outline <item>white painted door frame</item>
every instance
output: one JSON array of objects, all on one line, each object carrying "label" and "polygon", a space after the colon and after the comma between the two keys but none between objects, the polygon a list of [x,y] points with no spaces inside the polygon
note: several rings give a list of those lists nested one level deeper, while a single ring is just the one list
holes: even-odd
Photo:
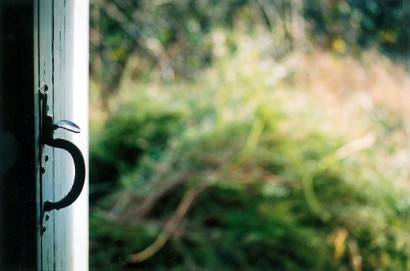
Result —
[{"label": "white painted door frame", "polygon": [[38,248],[38,270],[88,270],[88,188],[87,181],[79,198],[71,205],[64,209],[47,212],[47,216],[43,217],[40,213],[41,208],[46,200],[57,201],[65,196],[71,188],[74,176],[74,170],[70,156],[65,152],[46,146],[40,149],[40,107],[38,89],[44,82],[48,87],[48,97],[49,113],[53,115],[54,121],[65,119],[75,122],[81,129],[81,133],[74,135],[64,130],[55,132],[55,137],[71,141],[80,149],[86,161],[88,161],[88,39],[88,0],[34,0],[34,29],[35,111],[35,120],[36,156],[39,160],[36,164],[36,174],[38,199],[37,206],[38,228],[37,232]]}]

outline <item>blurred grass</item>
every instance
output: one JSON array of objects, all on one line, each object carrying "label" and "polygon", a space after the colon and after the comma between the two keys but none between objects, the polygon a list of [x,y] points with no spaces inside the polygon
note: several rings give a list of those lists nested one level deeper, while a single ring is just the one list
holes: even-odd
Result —
[{"label": "blurred grass", "polygon": [[[91,143],[90,154],[92,207],[90,217],[91,240],[90,269],[175,270],[404,270],[410,269],[410,208],[409,163],[410,77],[405,68],[374,51],[363,52],[356,57],[318,50],[308,52],[296,51],[277,61],[268,55],[273,42],[264,33],[246,34],[215,29],[211,34],[215,36],[214,62],[198,80],[165,82],[150,80],[136,84],[125,75],[119,95],[109,101],[108,112],[101,111],[96,103],[91,110]],[[229,48],[232,41],[237,47],[233,53]]]}]

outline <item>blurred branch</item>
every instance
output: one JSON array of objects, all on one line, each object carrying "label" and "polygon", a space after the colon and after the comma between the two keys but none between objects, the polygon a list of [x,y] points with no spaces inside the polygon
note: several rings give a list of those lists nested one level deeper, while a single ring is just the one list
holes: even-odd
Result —
[{"label": "blurred branch", "polygon": [[[376,137],[373,133],[369,133],[363,137],[349,142],[343,146],[336,150],[336,152],[324,158],[318,162],[315,172],[323,171],[329,168],[339,161],[347,157],[356,153],[367,149],[371,147],[376,143]],[[303,191],[311,211],[320,218],[323,222],[327,222],[331,218],[331,214],[323,207],[315,193],[313,186],[314,173],[306,171],[305,170],[305,174],[301,178]]]},{"label": "blurred branch", "polygon": [[200,193],[208,186],[209,186],[210,182],[205,183],[200,183],[196,185],[187,191],[175,212],[172,216],[166,223],[162,231],[153,243],[142,251],[134,254],[130,255],[128,259],[132,263],[145,261],[151,257],[161,249],[178,228],[180,226],[181,222],[186,215],[190,208],[193,202]]},{"label": "blurred branch", "polygon": [[130,221],[137,222],[141,218],[145,216],[154,206],[158,201],[162,197],[182,184],[187,181],[192,174],[189,172],[183,172],[181,173],[177,173],[172,176],[165,181],[163,183],[161,186],[159,186],[155,193],[145,198],[142,203],[137,206],[133,205],[124,214],[120,216],[119,221]]},{"label": "blurred branch", "polygon": [[337,150],[335,156],[340,160],[345,158],[348,156],[358,152],[369,148],[375,144],[376,140],[376,135],[371,132],[362,138],[356,139],[346,144]]},{"label": "blurred branch", "polygon": [[[119,26],[123,26],[122,27],[129,22],[129,17],[128,19],[122,11],[120,11],[116,5],[110,2],[106,2],[104,11],[105,11],[108,16],[115,21],[119,23]],[[125,30],[127,29],[122,28]]]}]

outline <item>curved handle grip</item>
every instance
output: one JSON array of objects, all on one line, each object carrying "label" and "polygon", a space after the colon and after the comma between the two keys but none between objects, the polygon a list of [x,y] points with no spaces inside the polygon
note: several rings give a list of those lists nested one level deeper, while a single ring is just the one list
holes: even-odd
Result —
[{"label": "curved handle grip", "polygon": [[75,168],[75,173],[74,182],[71,189],[65,197],[57,202],[47,201],[44,202],[43,211],[45,212],[53,210],[58,210],[67,207],[73,203],[80,195],[84,185],[85,181],[85,162],[81,152],[74,144],[69,141],[62,139],[54,139],[46,143],[46,144],[52,147],[57,148],[63,149],[70,153],[73,159]]}]

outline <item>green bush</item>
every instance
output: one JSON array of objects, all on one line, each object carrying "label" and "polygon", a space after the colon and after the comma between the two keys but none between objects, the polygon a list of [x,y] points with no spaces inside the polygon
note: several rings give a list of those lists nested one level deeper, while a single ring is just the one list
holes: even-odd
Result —
[{"label": "green bush", "polygon": [[183,112],[173,109],[163,103],[158,102],[151,98],[140,95],[135,95],[132,99],[121,103],[99,129],[91,130],[90,169],[93,173],[90,177],[90,181],[96,188],[103,187],[102,192],[109,192],[110,186],[108,184],[117,185],[119,177],[126,174],[136,167],[142,157],[158,160],[162,155],[169,139],[176,136],[181,132]]},{"label": "green bush", "polygon": [[[90,219],[91,251],[91,267],[99,269],[110,265],[115,269],[154,270],[405,270],[410,268],[409,227],[410,204],[408,192],[397,190],[388,168],[381,167],[376,158],[384,155],[388,145],[374,142],[383,138],[368,136],[357,139],[357,130],[343,133],[339,123],[328,117],[326,109],[307,90],[289,89],[288,78],[272,82],[272,71],[259,65],[265,57],[248,49],[233,58],[223,59],[205,74],[203,79],[195,83],[179,83],[144,86],[138,89],[138,94],[128,93],[120,98],[114,111],[92,137],[91,162],[97,172],[102,162],[115,173],[111,181],[118,182],[118,191],[101,199],[92,206]],[[139,263],[128,256],[149,247],[163,237],[152,254]],[[367,128],[377,130],[377,123],[364,124]]]}]

